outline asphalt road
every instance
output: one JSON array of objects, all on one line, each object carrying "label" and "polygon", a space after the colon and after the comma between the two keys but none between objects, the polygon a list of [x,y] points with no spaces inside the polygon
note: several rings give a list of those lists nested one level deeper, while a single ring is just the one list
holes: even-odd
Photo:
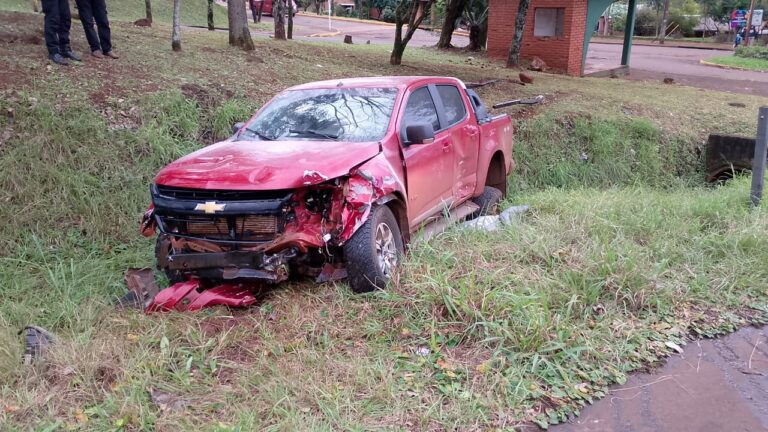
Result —
[{"label": "asphalt road", "polygon": [[[724,69],[700,64],[699,60],[719,56],[732,55],[732,51],[636,45],[632,47],[630,62],[630,75],[626,78],[638,80],[662,80],[667,77],[672,78],[679,84],[695,87],[739,93],[768,96],[768,72],[746,71]],[[589,47],[586,70],[605,69],[618,66],[620,62],[622,45],[616,44],[592,43]]]},{"label": "asphalt road", "polygon": [[[327,17],[322,17],[295,15],[294,20],[294,38],[300,39],[343,42],[344,36],[351,35],[355,44],[364,44],[369,40],[371,44],[392,45],[393,43],[395,30],[393,25],[382,23],[353,22],[332,18],[329,30],[329,21]],[[418,29],[408,46],[433,46],[437,44],[440,34]],[[468,37],[454,35],[451,42],[457,46],[464,46],[468,44]],[[265,23],[272,23],[272,17],[262,17]],[[269,34],[272,32],[262,32],[262,34]]]},{"label": "asphalt road", "polygon": [[632,374],[624,385],[612,387],[606,397],[581,411],[581,415],[569,423],[549,428],[553,432],[640,432],[759,431],[768,431],[768,326],[761,329],[748,327],[725,337],[688,343],[683,353],[671,357],[664,366],[652,373]]}]

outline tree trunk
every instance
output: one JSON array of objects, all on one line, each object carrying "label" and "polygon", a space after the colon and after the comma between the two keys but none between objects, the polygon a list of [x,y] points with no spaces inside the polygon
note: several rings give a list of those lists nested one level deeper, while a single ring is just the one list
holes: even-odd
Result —
[{"label": "tree trunk", "polygon": [[214,31],[215,29],[214,23],[213,6],[213,0],[208,0],[207,17],[208,30],[210,31]]},{"label": "tree trunk", "polygon": [[151,0],[145,0],[145,11],[146,19],[149,24],[152,24],[153,19],[152,16]]},{"label": "tree trunk", "polygon": [[481,26],[476,24],[472,24],[474,25],[470,25],[468,50],[473,51],[480,51],[482,48],[481,41],[480,36],[481,38]]},{"label": "tree trunk", "polygon": [[274,39],[279,40],[286,40],[285,22],[284,5],[284,0],[273,0],[273,9],[274,31]]},{"label": "tree trunk", "polygon": [[443,23],[439,40],[437,46],[440,49],[446,49],[451,47],[451,38],[456,26],[457,21],[461,15],[466,5],[467,0],[449,0],[446,8],[445,19]]},{"label": "tree trunk", "polygon": [[229,39],[229,45],[237,46],[247,51],[254,50],[254,45],[248,27],[247,11],[245,5],[245,0],[228,0]]},{"label": "tree trunk", "polygon": [[519,0],[518,10],[515,22],[515,31],[509,53],[506,66],[509,67],[515,67],[519,66],[519,58],[521,45],[526,18],[530,0]]},{"label": "tree trunk", "polygon": [[314,3],[315,13],[319,15],[320,13],[321,4],[321,0],[315,0]]},{"label": "tree trunk", "polygon": [[661,30],[659,34],[659,43],[663,45],[665,40],[668,21],[669,3],[671,2],[668,0],[664,0],[663,12],[662,15]]},{"label": "tree trunk", "polygon": [[288,12],[287,35],[287,39],[291,40],[292,39],[293,29],[293,0],[286,0],[286,1],[288,8]]},{"label": "tree trunk", "polygon": [[180,21],[180,6],[181,0],[174,0],[173,7],[173,16],[172,39],[172,47],[173,51],[181,51]]},{"label": "tree trunk", "polygon": [[[423,10],[420,10],[420,1],[412,0],[408,6],[408,0],[400,0],[395,11],[395,37],[392,52],[390,58],[390,65],[400,65],[402,60],[402,56],[407,45],[426,15],[426,11],[431,7],[433,0],[427,0],[423,6]],[[407,11],[409,19],[407,32],[403,35],[402,30],[405,23],[406,15]]]},{"label": "tree trunk", "polygon": [[480,33],[479,37],[480,49],[485,49],[487,45],[488,31],[488,19],[486,16],[486,18],[480,26]]}]

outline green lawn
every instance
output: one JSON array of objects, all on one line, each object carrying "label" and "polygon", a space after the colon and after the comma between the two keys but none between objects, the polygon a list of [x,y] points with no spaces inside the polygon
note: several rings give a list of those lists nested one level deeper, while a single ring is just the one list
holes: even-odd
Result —
[{"label": "green lawn", "polygon": [[[649,83],[533,73],[536,85],[522,87],[510,81],[519,73],[473,55],[408,48],[401,67],[389,66],[389,47],[255,39],[256,51],[246,53],[228,46],[226,33],[182,29],[182,52],[171,52],[169,27],[160,23],[148,29],[117,21],[112,32],[123,56],[119,61],[90,61],[67,68],[49,68],[39,42],[41,16],[0,12],[0,36],[19,35],[18,43],[0,43],[0,80],[0,387],[0,430],[191,430],[214,431],[279,430],[484,430],[522,425],[555,423],[606,392],[607,386],[671,354],[667,341],[680,344],[695,337],[715,335],[768,319],[768,212],[748,208],[748,177],[719,188],[702,185],[702,144],[709,132],[736,133],[755,130],[757,109],[765,98]],[[542,106],[501,109],[515,118],[517,168],[509,183],[511,195],[503,205],[528,204],[532,209],[514,226],[492,234],[452,230],[412,248],[396,282],[380,294],[352,295],[345,283],[317,285],[307,280],[281,285],[247,310],[210,309],[199,313],[147,315],[113,308],[112,299],[125,293],[123,274],[128,267],[153,267],[153,242],[138,235],[138,220],[149,203],[148,184],[166,163],[227,135],[231,124],[242,120],[282,88],[315,80],[365,75],[453,75],[468,82],[497,77],[500,82],[477,89],[488,104],[542,93],[547,99]],[[17,333],[26,324],[39,324],[58,334],[60,341],[41,366],[20,367],[21,339]],[[160,390],[186,401],[177,411],[153,404],[149,392]],[[690,101],[704,98],[709,102],[691,110]]]},{"label": "green lawn", "polygon": [[753,58],[745,58],[732,55],[730,56],[725,56],[709,58],[706,61],[717,64],[764,72],[768,72],[768,60]]}]

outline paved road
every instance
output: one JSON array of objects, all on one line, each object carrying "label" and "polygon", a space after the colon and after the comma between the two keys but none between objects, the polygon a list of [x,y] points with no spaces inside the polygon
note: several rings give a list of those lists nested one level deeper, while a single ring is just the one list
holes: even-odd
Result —
[{"label": "paved road", "polygon": [[572,422],[551,428],[551,432],[633,432],[768,431],[768,326],[761,329],[748,327],[726,337],[690,343],[681,355],[674,356],[661,368],[651,374],[633,374],[624,385],[613,387],[605,398],[582,410],[580,416]]},{"label": "paved road", "polygon": [[[673,78],[677,83],[695,87],[749,94],[768,96],[768,72],[730,70],[699,64],[700,60],[717,56],[732,55],[731,51],[636,45],[632,47],[630,62],[631,71],[628,79],[647,80],[662,80],[667,77]],[[615,67],[620,63],[622,45],[591,43],[589,49],[587,59],[587,71]]]},{"label": "paved road", "polygon": [[[368,40],[372,44],[393,45],[395,26],[383,24],[355,22],[333,19],[329,28],[328,18],[297,15],[294,19],[294,37],[299,39],[343,42],[345,34],[352,35],[354,44],[365,44]],[[418,29],[408,46],[433,46],[437,44],[440,34]],[[468,37],[453,35],[451,44],[462,47],[468,44]],[[272,17],[262,17],[265,23],[272,23]],[[272,32],[261,32],[266,35]]]}]

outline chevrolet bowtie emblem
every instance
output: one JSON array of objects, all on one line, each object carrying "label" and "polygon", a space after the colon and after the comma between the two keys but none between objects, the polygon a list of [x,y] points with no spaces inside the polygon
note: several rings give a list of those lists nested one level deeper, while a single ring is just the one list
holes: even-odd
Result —
[{"label": "chevrolet bowtie emblem", "polygon": [[226,205],[227,204],[218,204],[214,201],[206,201],[208,202],[196,204],[195,211],[203,211],[207,214],[213,214],[219,211],[223,211]]}]

